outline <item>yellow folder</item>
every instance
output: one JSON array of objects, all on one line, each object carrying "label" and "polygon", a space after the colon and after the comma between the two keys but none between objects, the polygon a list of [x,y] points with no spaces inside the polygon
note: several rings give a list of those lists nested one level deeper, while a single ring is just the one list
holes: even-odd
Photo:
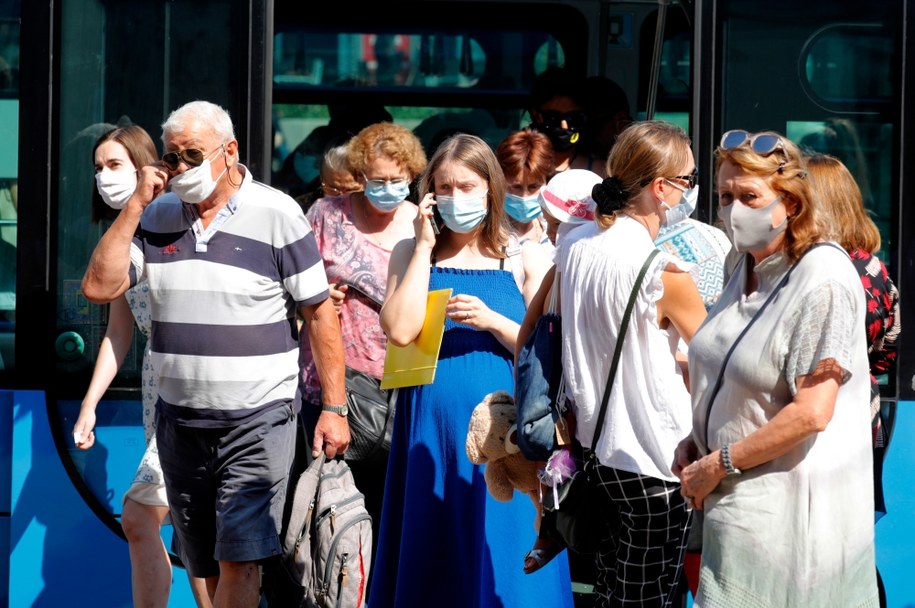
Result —
[{"label": "yellow folder", "polygon": [[431,384],[434,380],[444,329],[446,305],[452,294],[452,288],[428,291],[424,323],[420,333],[414,341],[403,347],[396,346],[389,342],[387,344],[381,388],[386,389]]}]

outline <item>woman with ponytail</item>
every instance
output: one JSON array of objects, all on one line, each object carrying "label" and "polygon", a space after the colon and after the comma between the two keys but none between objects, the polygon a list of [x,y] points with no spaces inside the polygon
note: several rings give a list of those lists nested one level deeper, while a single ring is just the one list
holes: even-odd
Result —
[{"label": "woman with ponytail", "polygon": [[[575,436],[587,457],[595,456],[600,500],[610,533],[596,552],[598,606],[670,606],[678,594],[690,512],[671,467],[677,443],[691,429],[691,408],[686,379],[674,355],[680,337],[688,342],[706,316],[703,302],[686,266],[678,259],[661,251],[651,262],[637,291],[626,335],[620,335],[620,325],[643,264],[655,247],[654,242],[661,226],[678,220],[677,206],[696,195],[695,164],[686,132],[674,125],[656,120],[634,123],[621,134],[607,161],[607,178],[593,187],[595,223],[576,229],[558,251],[556,261],[561,301],[564,381],[576,420]],[[591,445],[605,389],[610,391],[598,445]],[[618,368],[611,386],[607,388],[611,359],[618,340],[624,340]]]}]

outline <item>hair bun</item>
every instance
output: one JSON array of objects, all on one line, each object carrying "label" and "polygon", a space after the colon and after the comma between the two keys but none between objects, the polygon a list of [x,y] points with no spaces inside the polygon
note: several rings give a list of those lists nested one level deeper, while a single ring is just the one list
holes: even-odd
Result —
[{"label": "hair bun", "polygon": [[600,183],[594,185],[592,191],[592,197],[601,213],[607,215],[619,210],[623,208],[629,197],[628,193],[620,179],[616,177],[607,177]]}]

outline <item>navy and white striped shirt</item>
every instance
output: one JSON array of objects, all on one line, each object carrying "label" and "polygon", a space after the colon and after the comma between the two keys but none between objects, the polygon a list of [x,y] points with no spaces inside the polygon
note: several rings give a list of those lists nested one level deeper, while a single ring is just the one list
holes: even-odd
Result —
[{"label": "navy and white striped shirt", "polygon": [[325,271],[311,228],[298,204],[290,196],[253,180],[249,171],[241,166],[244,177],[240,188],[204,231],[194,208],[170,192],[147,206],[131,248],[130,284],[149,281],[152,319],[151,355],[154,368],[159,371],[159,411],[185,425],[204,427],[229,427],[291,402],[298,406],[298,334],[295,321],[295,308],[320,302],[329,296]]}]

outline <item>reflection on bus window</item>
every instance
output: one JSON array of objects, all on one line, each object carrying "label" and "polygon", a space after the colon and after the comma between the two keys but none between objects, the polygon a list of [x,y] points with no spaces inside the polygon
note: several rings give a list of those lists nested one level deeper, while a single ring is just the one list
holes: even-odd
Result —
[{"label": "reflection on bus window", "polygon": [[846,104],[853,104],[861,109],[876,103],[887,103],[892,97],[893,41],[880,26],[865,24],[829,26],[811,37],[801,57],[807,88],[814,101],[827,109],[842,110]]}]

